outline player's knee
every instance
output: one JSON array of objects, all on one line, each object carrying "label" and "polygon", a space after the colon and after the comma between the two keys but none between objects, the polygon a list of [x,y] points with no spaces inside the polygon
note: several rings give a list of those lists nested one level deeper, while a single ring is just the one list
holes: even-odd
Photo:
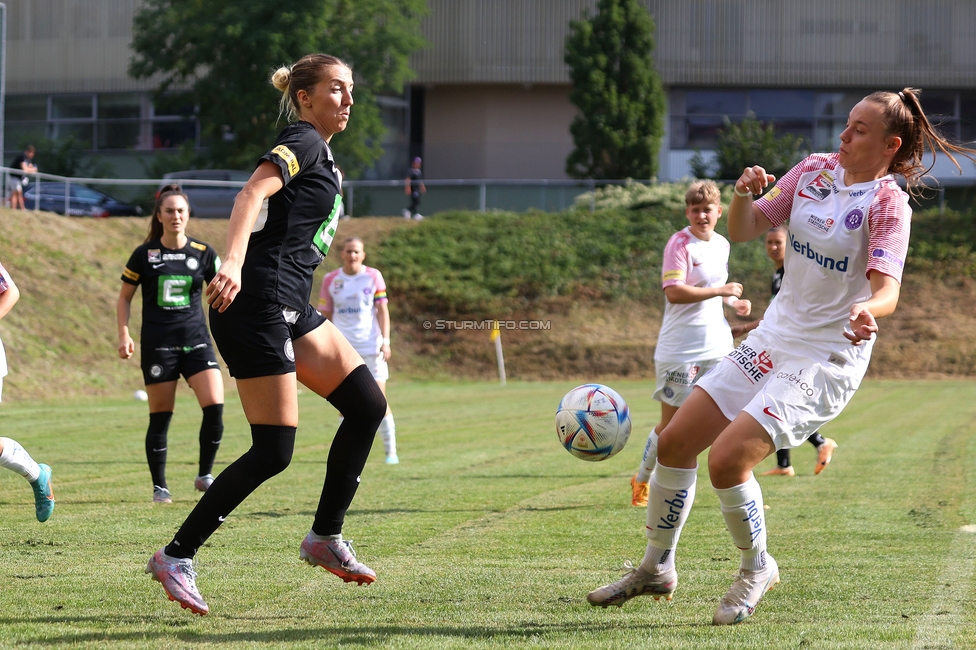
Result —
[{"label": "player's knee", "polygon": [[348,419],[352,418],[361,421],[364,425],[377,426],[385,416],[387,409],[387,400],[366,365],[361,365],[351,372],[327,399]]},{"label": "player's knee", "polygon": [[259,463],[256,469],[261,475],[261,479],[265,480],[280,473],[286,469],[291,461],[294,449],[296,427],[273,425],[252,425],[252,446],[249,454]]}]

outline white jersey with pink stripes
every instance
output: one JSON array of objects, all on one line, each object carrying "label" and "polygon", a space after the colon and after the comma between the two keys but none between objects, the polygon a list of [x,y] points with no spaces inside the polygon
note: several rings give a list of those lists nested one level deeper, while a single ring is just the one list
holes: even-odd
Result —
[{"label": "white jersey with pink stripes", "polygon": [[323,312],[331,312],[331,321],[361,355],[376,355],[382,343],[382,337],[375,311],[375,305],[387,301],[387,290],[382,274],[376,269],[364,265],[359,273],[352,275],[346,274],[341,267],[328,273],[323,280],[320,293],[319,310]]},{"label": "white jersey with pink stripes", "polygon": [[[686,362],[721,358],[732,350],[733,338],[724,314],[722,297],[714,297],[699,302],[674,304],[666,300],[663,320],[654,356],[655,361]],[[662,287],[683,284],[695,287],[722,287],[728,280],[729,241],[714,231],[708,241],[699,239],[687,227],[672,236],[666,245],[662,262]]]},{"label": "white jersey with pink stripes", "polygon": [[911,213],[907,195],[890,176],[868,182],[846,185],[844,181],[845,172],[838,162],[838,154],[812,154],[791,170],[763,197],[754,203],[775,226],[789,221],[784,280],[780,292],[765,313],[762,326],[787,338],[800,337],[804,340],[847,343],[843,336],[853,304],[867,300],[872,295],[867,272],[875,270],[901,281],[909,240]]}]

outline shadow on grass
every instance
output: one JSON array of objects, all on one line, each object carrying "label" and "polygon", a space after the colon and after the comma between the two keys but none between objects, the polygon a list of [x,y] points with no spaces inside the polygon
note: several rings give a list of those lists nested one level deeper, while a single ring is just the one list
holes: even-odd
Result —
[{"label": "shadow on grass", "polygon": [[[529,506],[519,506],[503,509],[469,508],[412,508],[360,509],[350,510],[347,515],[348,519],[363,516],[391,515],[430,514],[457,513],[476,513],[481,515],[510,513],[519,511],[530,512],[554,512],[580,510],[592,510],[593,505],[582,505],[545,507]],[[264,511],[244,513],[235,513],[233,517],[243,519],[261,519],[291,517],[314,517],[317,512],[310,510],[303,511]]]},{"label": "shadow on grass", "polygon": [[[477,626],[400,626],[313,628],[224,633],[203,633],[189,629],[150,630],[123,632],[92,631],[37,637],[30,641],[31,646],[78,646],[92,643],[142,641],[161,639],[191,643],[229,644],[234,648],[246,643],[322,641],[334,645],[384,646],[397,637],[461,639],[478,640],[522,641],[542,636],[560,635],[597,634],[626,630],[631,634],[649,633],[657,629],[674,628],[674,625],[624,624],[617,622],[550,624],[527,622],[522,626],[481,627]],[[176,628],[186,627],[196,622],[194,618],[186,621],[149,620],[143,617],[43,617],[39,618],[0,618],[0,626],[23,624],[91,624],[103,625],[109,620],[120,626],[170,626]],[[224,617],[229,621],[254,621],[248,617]],[[210,615],[219,620],[223,617]]]}]

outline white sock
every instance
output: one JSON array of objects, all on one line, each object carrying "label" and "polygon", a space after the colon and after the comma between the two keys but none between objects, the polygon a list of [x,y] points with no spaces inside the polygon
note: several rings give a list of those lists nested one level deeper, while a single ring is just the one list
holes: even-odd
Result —
[{"label": "white sock", "polygon": [[651,572],[660,572],[674,567],[674,556],[681,530],[688,517],[693,504],[696,490],[697,468],[689,469],[665,467],[657,463],[650,479],[646,532],[649,541],[640,567]]},{"label": "white sock", "polygon": [[377,430],[381,437],[383,442],[386,455],[389,456],[396,455],[396,433],[395,424],[392,412],[389,412],[381,422]]},{"label": "white sock", "polygon": [[25,477],[30,482],[36,481],[40,475],[40,469],[38,465],[23,447],[17,442],[8,438],[0,438],[0,443],[3,447],[3,451],[0,454],[0,467],[5,467]]},{"label": "white sock", "polygon": [[641,463],[636,476],[636,481],[640,483],[648,483],[655,466],[657,458],[658,433],[654,427],[648,435]]},{"label": "white sock", "polygon": [[766,543],[767,539],[763,500],[761,488],[752,474],[746,483],[726,489],[715,489],[727,527],[735,544],[742,553],[741,569],[756,571],[765,567]]}]

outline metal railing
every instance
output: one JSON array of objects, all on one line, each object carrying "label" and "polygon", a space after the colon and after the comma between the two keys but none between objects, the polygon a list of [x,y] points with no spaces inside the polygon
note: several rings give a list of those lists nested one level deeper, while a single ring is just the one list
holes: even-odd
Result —
[{"label": "metal railing", "polygon": [[[522,211],[533,208],[548,211],[562,211],[572,206],[577,196],[605,185],[650,181],[541,179],[494,180],[490,179],[423,179],[428,192],[422,199],[426,210],[436,212],[448,210],[475,210],[483,212],[496,209],[501,210]],[[175,182],[187,187],[242,187],[245,182],[186,179],[137,179],[70,177],[42,172],[30,175],[8,167],[0,167],[5,189],[10,173],[26,175],[34,185],[32,209],[39,210],[43,184],[47,182],[65,183],[64,214],[70,214],[72,184],[119,187],[148,187],[153,193],[160,185]],[[362,212],[385,216],[398,215],[406,205],[405,180],[354,181],[343,181],[345,212],[350,217]]]},{"label": "metal railing", "polygon": [[[616,180],[522,179],[501,180],[489,179],[423,179],[424,187],[441,188],[441,192],[429,192],[422,201],[430,213],[451,210],[503,210],[521,212],[530,209],[549,211],[562,211],[572,207],[580,194],[590,193],[589,212],[595,211],[595,189],[608,185],[653,184],[653,181]],[[149,187],[154,195],[156,188],[172,182],[189,187],[242,187],[246,182],[185,179],[136,179],[69,177],[41,172],[29,175],[9,167],[0,167],[5,199],[10,172],[25,175],[35,184],[32,210],[39,211],[42,183],[52,181],[65,183],[64,214],[70,215],[71,184],[96,185],[116,187]],[[364,181],[343,181],[345,215],[351,217],[356,214],[358,205],[362,210],[375,216],[394,216],[400,213],[406,201],[405,180],[386,180]],[[949,178],[932,184],[937,195],[933,201],[944,213],[946,187],[968,186]]]}]

